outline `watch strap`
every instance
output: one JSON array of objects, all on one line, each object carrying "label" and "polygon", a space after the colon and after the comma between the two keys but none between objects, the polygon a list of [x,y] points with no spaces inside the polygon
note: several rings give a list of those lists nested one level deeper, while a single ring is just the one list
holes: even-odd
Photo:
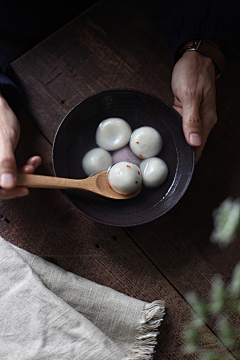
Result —
[{"label": "watch strap", "polygon": [[200,39],[196,40],[192,40],[185,44],[179,51],[179,59],[183,54],[184,52],[188,50],[197,51],[211,58],[214,62],[216,66],[216,69],[217,77],[219,77],[223,70],[225,65],[225,58],[222,52],[217,44],[211,41],[203,39]]}]

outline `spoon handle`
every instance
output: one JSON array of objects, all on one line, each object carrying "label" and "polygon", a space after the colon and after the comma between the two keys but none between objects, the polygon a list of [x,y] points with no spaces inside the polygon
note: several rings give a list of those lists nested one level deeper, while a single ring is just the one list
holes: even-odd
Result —
[{"label": "spoon handle", "polygon": [[114,191],[109,185],[107,176],[108,176],[107,170],[102,172],[94,175],[85,179],[71,179],[51,176],[47,176],[31,174],[17,174],[17,186],[25,186],[31,188],[38,188],[61,189],[72,189],[81,190],[96,194],[112,199],[129,199],[137,195],[141,191],[141,187],[138,191],[127,195],[120,194]]},{"label": "spoon handle", "polygon": [[43,188],[64,189],[81,189],[83,190],[88,188],[88,184],[87,179],[83,179],[79,180],[63,178],[51,176],[46,176],[31,174],[18,174],[17,177],[17,186],[25,186],[31,188]]}]

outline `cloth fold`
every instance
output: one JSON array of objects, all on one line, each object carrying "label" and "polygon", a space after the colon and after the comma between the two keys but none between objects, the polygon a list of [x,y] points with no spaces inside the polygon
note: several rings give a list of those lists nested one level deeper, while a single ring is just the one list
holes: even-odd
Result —
[{"label": "cloth fold", "polygon": [[66,271],[61,268],[9,243],[0,236],[0,359],[7,360],[41,360],[81,359],[88,360],[148,360],[152,359],[157,340],[158,330],[164,315],[164,302],[160,300],[148,303],[135,299]]}]

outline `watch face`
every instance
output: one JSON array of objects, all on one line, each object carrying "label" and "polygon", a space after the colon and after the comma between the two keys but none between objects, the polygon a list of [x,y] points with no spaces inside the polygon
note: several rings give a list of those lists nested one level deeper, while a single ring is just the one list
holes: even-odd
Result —
[{"label": "watch face", "polygon": [[194,42],[194,43],[191,49],[188,50],[193,50],[197,51],[199,48],[201,44],[202,40],[200,39],[195,41]]},{"label": "watch face", "polygon": [[192,40],[188,42],[179,50],[177,60],[179,60],[182,55],[188,50],[189,50],[197,51],[198,50],[202,40],[200,39],[198,40]]}]

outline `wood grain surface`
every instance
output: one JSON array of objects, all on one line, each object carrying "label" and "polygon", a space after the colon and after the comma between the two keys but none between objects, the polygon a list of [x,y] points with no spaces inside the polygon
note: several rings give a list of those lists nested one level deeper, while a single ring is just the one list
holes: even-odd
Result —
[{"label": "wood grain surface", "polygon": [[[217,82],[217,102],[218,122],[210,136],[203,154],[196,167],[190,187],[177,205],[164,216],[150,223],[132,228],[118,228],[101,225],[88,219],[74,209],[59,190],[31,189],[29,197],[1,202],[1,235],[7,240],[66,269],[91,280],[145,301],[161,299],[166,301],[166,314],[161,327],[155,359],[195,359],[195,355],[184,355],[182,351],[184,327],[191,317],[190,308],[185,298],[187,291],[194,291],[207,300],[213,274],[221,274],[225,281],[229,282],[233,269],[239,260],[240,246],[239,238],[224,250],[210,243],[209,239],[212,229],[212,212],[227,196],[240,197],[240,163],[239,159],[240,111],[240,87],[239,58],[233,55],[228,61],[223,74]],[[55,133],[61,121],[70,109],[85,98],[100,91],[113,88],[130,88],[145,91],[157,96],[171,104],[172,96],[170,84],[173,65],[169,50],[161,35],[154,10],[143,1],[130,0],[119,3],[103,0],[17,60],[12,65],[25,98],[24,109],[19,116],[22,132],[16,154],[19,167],[31,155],[39,154],[44,161],[37,173],[52,176],[51,149]],[[215,324],[209,321],[204,330],[206,335],[215,334]],[[228,359],[234,359],[233,355],[225,349]],[[239,319],[233,316],[234,323],[239,325]],[[216,345],[205,343],[205,348]]]}]

